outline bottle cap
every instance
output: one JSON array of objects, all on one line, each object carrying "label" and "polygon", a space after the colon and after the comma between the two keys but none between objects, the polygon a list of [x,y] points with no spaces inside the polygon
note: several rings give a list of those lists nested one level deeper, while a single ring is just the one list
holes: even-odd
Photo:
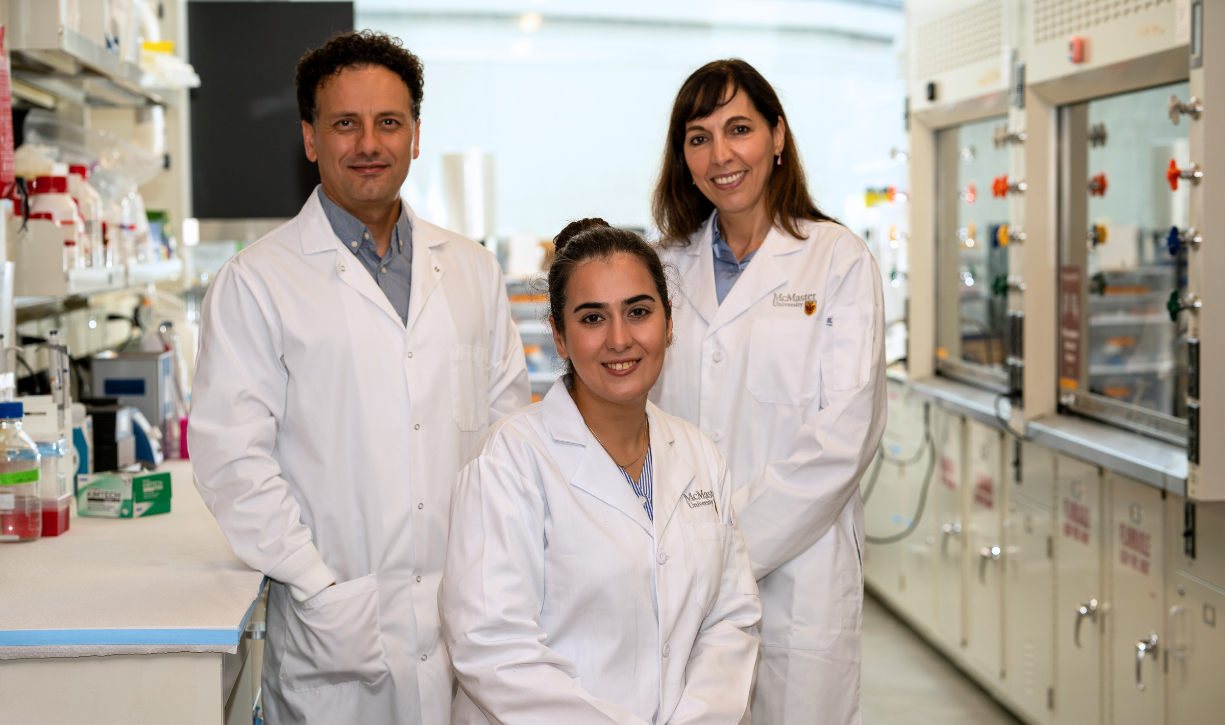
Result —
[{"label": "bottle cap", "polygon": [[24,414],[24,408],[23,403],[19,401],[15,402],[0,402],[0,419],[16,419],[23,418]]},{"label": "bottle cap", "polygon": [[68,187],[66,176],[39,176],[34,179],[30,186],[29,194],[56,193],[67,193]]},{"label": "bottle cap", "polygon": [[69,173],[82,176],[83,178],[88,179],[89,175],[88,167],[84,165],[71,165],[69,168]]}]

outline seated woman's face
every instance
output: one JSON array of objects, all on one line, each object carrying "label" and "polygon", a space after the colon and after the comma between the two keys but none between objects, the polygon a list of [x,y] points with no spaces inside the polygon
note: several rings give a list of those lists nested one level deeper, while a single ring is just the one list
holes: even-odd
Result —
[{"label": "seated woman's face", "polygon": [[671,334],[671,327],[655,284],[645,265],[633,255],[616,253],[608,258],[592,258],[574,269],[566,290],[564,335],[554,335],[560,355],[570,360],[583,384],[597,396],[610,402],[629,403],[645,397],[659,376]]}]

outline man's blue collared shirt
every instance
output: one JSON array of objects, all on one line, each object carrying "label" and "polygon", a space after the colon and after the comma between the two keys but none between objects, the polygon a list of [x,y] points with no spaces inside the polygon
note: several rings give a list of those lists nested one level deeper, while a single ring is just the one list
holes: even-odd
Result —
[{"label": "man's blue collared shirt", "polygon": [[328,197],[320,186],[316,191],[330,225],[337,236],[369,272],[405,325],[407,321],[411,283],[412,233],[406,209],[402,201],[399,219],[394,227],[391,243],[386,254],[381,257],[377,254],[376,245],[368,229],[362,222],[339,206]]},{"label": "man's blue collared shirt", "polygon": [[737,260],[735,255],[722,237],[717,224],[717,211],[712,222],[712,236],[715,285],[718,302],[722,303],[757,251],[749,252],[743,260]]}]

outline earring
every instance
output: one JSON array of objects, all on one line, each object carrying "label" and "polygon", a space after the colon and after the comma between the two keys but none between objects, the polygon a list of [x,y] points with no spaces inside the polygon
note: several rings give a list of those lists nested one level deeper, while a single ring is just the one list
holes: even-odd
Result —
[{"label": "earring", "polygon": [[776,160],[776,165],[778,166],[782,166],[781,155],[777,155],[775,156]]}]

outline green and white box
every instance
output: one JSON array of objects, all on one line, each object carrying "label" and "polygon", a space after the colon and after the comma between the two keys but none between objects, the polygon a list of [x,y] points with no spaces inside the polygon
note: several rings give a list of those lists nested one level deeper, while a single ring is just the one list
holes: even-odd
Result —
[{"label": "green and white box", "polygon": [[78,481],[78,515],[89,517],[122,518],[134,518],[170,512],[172,494],[171,477],[169,472],[149,473],[135,473],[109,472],[97,474],[80,474]]}]

